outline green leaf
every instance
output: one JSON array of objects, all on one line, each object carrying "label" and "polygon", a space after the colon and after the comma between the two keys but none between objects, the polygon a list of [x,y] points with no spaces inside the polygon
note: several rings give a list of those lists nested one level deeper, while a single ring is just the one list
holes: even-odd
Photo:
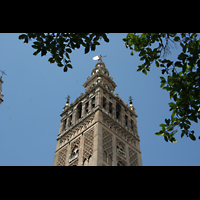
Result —
[{"label": "green leaf", "polygon": [[161,81],[161,85],[160,86],[161,88],[165,85],[166,81],[164,77],[160,77]]},{"label": "green leaf", "polygon": [[162,128],[166,126],[166,124],[161,124],[158,126],[162,127]]},{"label": "green leaf", "polygon": [[169,126],[170,120],[171,119],[165,119],[165,123]]},{"label": "green leaf", "polygon": [[180,61],[176,61],[178,62],[175,62],[175,66],[180,67],[182,67],[182,65]]},{"label": "green leaf", "polygon": [[67,67],[72,69],[73,68],[71,64],[67,64]]},{"label": "green leaf", "polygon": [[161,83],[160,87],[162,88],[165,84],[166,83],[162,82]]},{"label": "green leaf", "polygon": [[65,66],[61,63],[56,64],[59,66],[57,67],[61,67]]},{"label": "green leaf", "polygon": [[91,51],[95,51],[95,47],[96,48],[94,43],[93,45],[92,43],[91,47]]},{"label": "green leaf", "polygon": [[46,55],[47,51],[44,47],[41,52],[41,56],[42,56]]},{"label": "green leaf", "polygon": [[183,51],[185,54],[186,50],[186,46],[183,46]]},{"label": "green leaf", "polygon": [[161,135],[163,133],[159,132],[156,132],[155,135]]},{"label": "green leaf", "polygon": [[180,39],[179,35],[178,37],[177,35],[174,39],[174,41],[179,41]]},{"label": "green leaf", "polygon": [[47,60],[51,63],[54,63],[55,62],[54,58],[50,57],[52,58],[50,58]]},{"label": "green leaf", "polygon": [[157,67],[159,67],[159,62],[157,61],[155,62]]},{"label": "green leaf", "polygon": [[96,41],[96,42],[93,43],[96,45],[100,45],[100,43]]},{"label": "green leaf", "polygon": [[196,138],[193,134],[189,134],[190,140],[191,138],[194,142],[196,139]]},{"label": "green leaf", "polygon": [[34,45],[32,45],[32,48],[37,49],[38,49],[38,46]]},{"label": "green leaf", "polygon": [[69,71],[68,70],[68,66],[67,68],[66,64],[63,70],[65,72]]},{"label": "green leaf", "polygon": [[147,71],[148,70],[144,69],[141,71],[146,75],[147,75]]},{"label": "green leaf", "polygon": [[174,101],[178,100],[177,99],[177,95],[176,93],[173,97]]},{"label": "green leaf", "polygon": [[22,40],[20,39],[26,39],[24,38],[29,37],[25,34],[20,34],[22,35],[19,35],[18,39]]},{"label": "green leaf", "polygon": [[165,78],[161,76],[160,78],[162,82],[166,83],[166,82]]},{"label": "green leaf", "polygon": [[69,55],[70,54],[66,53],[65,54],[68,59],[70,59]]},{"label": "green leaf", "polygon": [[39,49],[33,53],[33,55],[37,55],[40,51]]},{"label": "green leaf", "polygon": [[167,68],[169,68],[173,63],[174,62],[170,61],[167,63]]},{"label": "green leaf", "polygon": [[184,74],[185,72],[187,67],[185,63],[182,67],[182,70]]},{"label": "green leaf", "polygon": [[103,35],[104,41],[108,43],[109,41],[109,40],[106,35],[106,34]]},{"label": "green leaf", "polygon": [[175,114],[175,110],[173,110],[171,117],[172,124],[175,120],[175,117],[174,119]]},{"label": "green leaf", "polygon": [[90,46],[88,44],[85,48],[85,53],[86,55],[89,51]]},{"label": "green leaf", "polygon": [[165,135],[164,138],[167,143],[168,141],[168,139]]},{"label": "green leaf", "polygon": [[129,54],[133,56],[134,55],[133,51]]},{"label": "green leaf", "polygon": [[66,48],[66,52],[71,53],[72,53],[72,51],[69,47],[67,50]]},{"label": "green leaf", "polygon": [[177,105],[176,104],[172,102],[171,102],[167,104],[169,105],[169,106],[173,108]]},{"label": "green leaf", "polygon": [[178,57],[179,60],[185,60],[186,57],[188,57],[187,54],[185,54],[182,52]]}]

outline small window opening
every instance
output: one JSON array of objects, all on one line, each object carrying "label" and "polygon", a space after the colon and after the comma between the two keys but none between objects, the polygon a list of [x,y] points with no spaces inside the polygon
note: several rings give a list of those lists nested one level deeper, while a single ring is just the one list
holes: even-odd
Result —
[{"label": "small window opening", "polygon": [[133,120],[131,118],[131,130],[133,130]]},{"label": "small window opening", "polygon": [[125,123],[127,127],[128,125],[128,117],[129,116],[125,115]]},{"label": "small window opening", "polygon": [[116,105],[116,118],[119,119],[120,117],[121,109],[121,107],[118,102]]},{"label": "small window opening", "polygon": [[106,106],[106,99],[107,98],[103,97],[103,108],[107,107]]},{"label": "small window opening", "polygon": [[70,115],[69,118],[69,124],[71,127],[72,123],[72,115]]},{"label": "small window opening", "polygon": [[82,103],[81,103],[77,106],[78,112],[78,118],[81,118],[82,107]]},{"label": "small window opening", "polygon": [[89,109],[88,111],[89,102],[87,102],[85,106],[85,112],[88,113]]},{"label": "small window opening", "polygon": [[63,125],[63,129],[64,131],[66,127],[66,123],[67,119],[65,119]]},{"label": "small window opening", "polygon": [[109,102],[109,113],[113,114],[112,113],[112,104],[113,103]]},{"label": "small window opening", "polygon": [[92,106],[94,109],[95,105],[95,97],[93,97],[92,100]]}]

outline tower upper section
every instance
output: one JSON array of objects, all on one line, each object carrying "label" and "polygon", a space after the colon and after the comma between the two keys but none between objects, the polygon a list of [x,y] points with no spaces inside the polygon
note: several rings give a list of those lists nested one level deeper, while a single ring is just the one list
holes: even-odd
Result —
[{"label": "tower upper section", "polygon": [[109,76],[109,72],[105,65],[105,63],[101,61],[97,62],[94,69],[92,70],[91,75],[93,75],[99,72],[100,72],[108,76]]},{"label": "tower upper section", "polygon": [[111,92],[113,92],[114,91],[116,86],[117,86],[113,80],[113,78],[109,76],[109,72],[104,63],[105,62],[100,61],[96,63],[95,67],[92,71],[91,73],[91,77],[88,77],[86,82],[82,85],[84,86],[86,91],[94,87],[95,85],[100,84],[104,86],[105,88]]}]

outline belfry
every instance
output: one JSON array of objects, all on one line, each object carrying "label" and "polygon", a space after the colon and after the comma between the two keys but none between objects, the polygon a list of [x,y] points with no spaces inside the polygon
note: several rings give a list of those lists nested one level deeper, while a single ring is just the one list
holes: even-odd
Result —
[{"label": "belfry", "polygon": [[138,135],[137,125],[135,109],[130,100],[130,105],[124,103],[122,99],[116,94],[114,94],[115,87],[117,86],[113,80],[113,78],[109,76],[109,72],[104,63],[101,56],[91,73],[91,77],[88,77],[86,82],[83,85],[85,89],[85,94],[82,93],[75,101],[69,105],[69,96],[67,99],[66,105],[65,105],[61,114],[61,122],[58,136],[57,137],[57,142],[53,166],[141,166],[142,164],[140,148],[140,139]]}]

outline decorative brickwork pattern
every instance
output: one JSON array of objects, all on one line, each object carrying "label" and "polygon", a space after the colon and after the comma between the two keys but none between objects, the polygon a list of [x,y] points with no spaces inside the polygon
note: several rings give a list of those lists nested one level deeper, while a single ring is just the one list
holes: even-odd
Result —
[{"label": "decorative brickwork pattern", "polygon": [[[77,139],[73,142],[72,141],[71,147],[71,151],[69,159],[69,163],[77,162],[76,163],[78,162],[79,151],[80,145],[80,137]],[[73,165],[75,165],[74,163]]]},{"label": "decorative brickwork pattern", "polygon": [[117,155],[117,166],[127,166],[127,162],[126,162],[119,157]]},{"label": "decorative brickwork pattern", "polygon": [[138,154],[136,152],[129,148],[129,158],[130,166],[137,166],[138,164]]},{"label": "decorative brickwork pattern", "polygon": [[83,157],[83,161],[86,157],[86,159],[89,159],[90,155],[91,157],[93,153],[93,146],[94,134],[94,130],[92,129],[90,130],[85,133],[84,134],[84,142]]},{"label": "decorative brickwork pattern", "polygon": [[67,147],[64,147],[63,149],[59,151],[58,156],[57,166],[65,166],[66,157],[67,153]]},{"label": "decorative brickwork pattern", "polygon": [[102,143],[103,147],[103,152],[106,152],[107,156],[110,155],[112,156],[113,152],[112,139],[112,135],[108,133],[104,128],[103,131]]}]

